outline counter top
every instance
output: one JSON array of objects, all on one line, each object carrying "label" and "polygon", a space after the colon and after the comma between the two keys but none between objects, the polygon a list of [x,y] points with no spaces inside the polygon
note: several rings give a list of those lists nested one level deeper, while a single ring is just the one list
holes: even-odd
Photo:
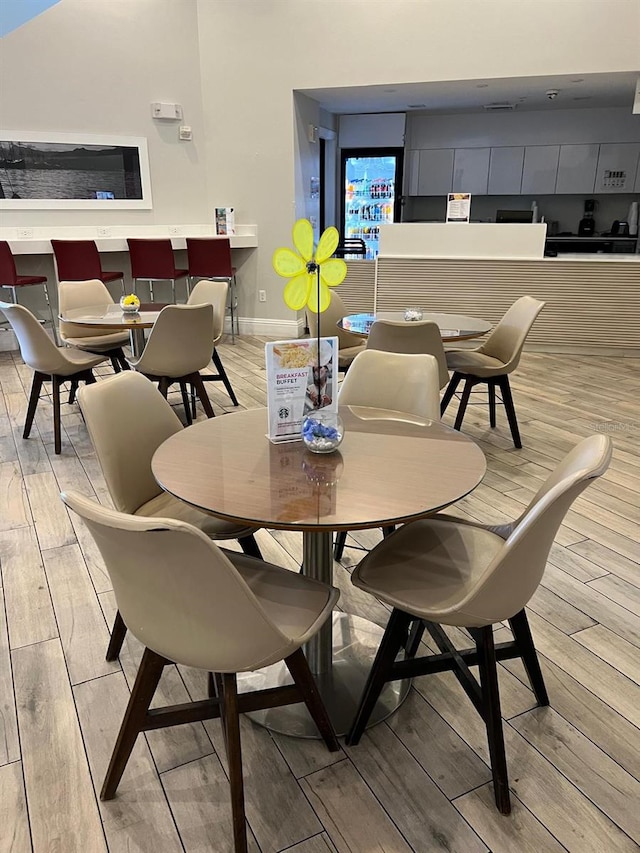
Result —
[{"label": "counter top", "polygon": [[610,263],[617,262],[640,262],[640,254],[614,253],[563,253],[555,257],[547,257],[543,258],[544,261],[553,262],[606,262]]},{"label": "counter top", "polygon": [[[186,248],[185,237],[218,237],[212,224],[200,225],[191,225],[187,224],[173,226],[162,225],[146,226],[129,226],[115,225],[111,226],[15,227],[0,227],[0,239],[8,241],[13,253],[19,255],[29,255],[52,254],[51,239],[72,240],[95,240],[99,252],[128,252],[127,238],[170,238],[174,249],[178,250]],[[257,225],[236,225],[236,234],[229,237],[232,249],[257,247]]]}]

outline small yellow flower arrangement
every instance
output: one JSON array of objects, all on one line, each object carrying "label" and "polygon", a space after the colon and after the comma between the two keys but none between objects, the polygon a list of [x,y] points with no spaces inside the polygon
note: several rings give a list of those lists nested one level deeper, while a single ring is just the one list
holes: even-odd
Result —
[{"label": "small yellow flower arrangement", "polygon": [[140,301],[136,294],[131,293],[122,297],[120,300],[120,306],[124,313],[134,313],[138,311],[140,306]]}]

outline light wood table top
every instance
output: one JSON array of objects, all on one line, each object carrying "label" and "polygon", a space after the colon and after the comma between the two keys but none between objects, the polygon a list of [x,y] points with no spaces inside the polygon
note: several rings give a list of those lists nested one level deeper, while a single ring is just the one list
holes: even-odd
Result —
[{"label": "light wood table top", "polygon": [[310,453],[301,442],[273,445],[267,438],[267,409],[244,411],[200,422],[172,436],[155,453],[152,464],[154,476],[166,491],[216,516],[257,526],[308,531],[332,531],[385,526],[427,516],[457,501],[476,487],[484,476],[487,461],[479,447],[467,437],[437,422],[421,421],[402,414],[358,407],[340,407],[346,433],[339,451],[325,455]]},{"label": "light wood table top", "polygon": [[59,315],[59,319],[65,322],[97,327],[96,328],[116,330],[121,328],[125,330],[151,328],[155,324],[161,310],[165,307],[165,303],[142,303],[137,313],[125,313],[117,303],[104,304],[75,309],[70,309]]},{"label": "light wood table top", "polygon": [[382,312],[353,314],[342,318],[337,325],[342,329],[364,338],[368,337],[371,327],[378,318],[403,323],[412,324],[429,321],[434,322],[438,325],[443,342],[451,342],[467,340],[482,336],[492,328],[492,324],[482,319],[458,314],[423,312],[421,321],[413,320],[405,320],[404,311],[380,311]]}]

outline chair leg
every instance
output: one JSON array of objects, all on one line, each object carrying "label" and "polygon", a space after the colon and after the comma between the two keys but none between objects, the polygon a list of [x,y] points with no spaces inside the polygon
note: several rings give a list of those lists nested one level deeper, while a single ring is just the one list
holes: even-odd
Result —
[{"label": "chair leg", "polygon": [[238,406],[239,404],[219,355],[219,353],[214,349],[212,357],[213,362],[234,406]]},{"label": "chair leg", "polygon": [[176,298],[175,283],[175,279],[171,279],[172,297],[173,304],[176,304]]},{"label": "chair leg", "polygon": [[179,382],[182,399],[187,425],[191,425],[193,423],[189,396],[187,390],[187,386],[185,381],[181,381]]},{"label": "chair leg", "polygon": [[460,383],[464,377],[460,372],[454,372],[441,401],[441,416],[443,416]]},{"label": "chair leg", "polygon": [[490,425],[491,429],[496,427],[496,399],[495,380],[489,380],[488,385],[488,393],[489,411]]},{"label": "chair leg", "polygon": [[486,727],[493,779],[495,802],[501,814],[508,815],[511,810],[507,767],[501,713],[495,652],[493,637],[493,626],[489,625],[483,628],[471,630],[477,647],[484,719]]},{"label": "chair leg", "polygon": [[522,660],[539,706],[549,706],[549,699],[540,666],[525,610],[523,609],[508,621],[520,651]]},{"label": "chair leg", "polygon": [[208,418],[213,418],[215,414],[202,380],[199,374],[193,374],[189,379],[195,388],[197,394]]},{"label": "chair leg", "polygon": [[118,660],[119,655],[126,635],[127,629],[119,611],[117,611],[114,621],[108,646],[105,659],[110,662]]},{"label": "chair leg", "polygon": [[409,631],[405,647],[406,657],[411,658],[415,657],[418,651],[422,638],[424,634],[425,626],[423,621],[418,619],[414,622]]},{"label": "chair leg", "polygon": [[141,729],[167,660],[149,649],[145,648],[132,691],[100,794],[100,800],[109,800],[114,797],[119,783],[138,735]]},{"label": "chair leg", "polygon": [[498,378],[498,383],[501,391],[504,405],[514,444],[517,449],[521,449],[522,445],[512,396],[510,386],[508,375],[506,374]]},{"label": "chair leg", "polygon": [[162,396],[166,399],[168,394],[169,382],[167,377],[160,377],[158,385],[158,389]]},{"label": "chair leg", "polygon": [[305,703],[329,751],[334,752],[340,749],[334,729],[322,700],[302,649],[298,650],[285,659],[285,663],[295,683],[302,695]]},{"label": "chair leg", "polygon": [[130,366],[127,361],[122,348],[120,347],[114,350],[114,355],[118,362],[122,371],[131,370]]},{"label": "chair leg", "polygon": [[454,429],[460,431],[470,396],[471,390],[473,386],[474,382],[472,377],[467,376],[460,403],[454,425]]},{"label": "chair leg", "polygon": [[110,360],[115,374],[121,372],[121,365],[119,360],[115,355],[111,355]]},{"label": "chair leg", "polygon": [[344,549],[346,544],[347,531],[338,531],[336,535],[334,549],[334,554],[333,556],[335,561],[340,562],[343,556]]},{"label": "chair leg", "polygon": [[34,372],[25,422],[23,433],[24,440],[29,437],[33,422],[43,382],[47,377],[38,371]]},{"label": "chair leg", "polygon": [[49,311],[52,327],[52,333],[54,342],[57,346],[59,343],[58,336],[53,310],[49,296],[47,284],[43,282],[43,288],[45,297]]},{"label": "chair leg", "polygon": [[253,534],[242,537],[238,540],[244,553],[249,556],[255,557],[259,559],[263,559],[261,552]]},{"label": "chair leg", "polygon": [[387,677],[398,653],[405,643],[408,629],[413,617],[403,611],[394,608],[390,617],[366,683],[356,715],[346,738],[347,745],[356,745],[360,740],[375,705],[384,686],[387,681]]},{"label": "chair leg", "polygon": [[247,853],[248,849],[245,817],[242,763],[236,674],[225,673],[222,677],[224,688],[224,729],[226,733],[227,752],[231,795],[234,845],[234,853]]},{"label": "chair leg", "polygon": [[61,428],[60,405],[60,390],[62,382],[60,376],[52,375],[52,394],[53,408],[54,430],[54,450],[57,455],[61,455]]}]

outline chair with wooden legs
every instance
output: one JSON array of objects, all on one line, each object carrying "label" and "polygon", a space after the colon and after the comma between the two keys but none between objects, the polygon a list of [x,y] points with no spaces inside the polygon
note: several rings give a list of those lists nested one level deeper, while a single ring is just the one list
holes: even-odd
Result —
[{"label": "chair with wooden legs", "polygon": [[[365,350],[366,342],[359,336],[340,328],[336,324],[340,319],[349,314],[349,311],[339,295],[335,291],[335,289],[331,289],[329,307],[321,315],[321,333],[326,336],[337,336],[339,349],[338,354],[339,371],[347,371],[357,355]],[[310,333],[312,339],[317,337],[318,323],[318,314],[308,310],[307,317]]]},{"label": "chair with wooden legs", "polygon": [[[194,525],[210,538],[218,541],[237,539],[246,555],[262,558],[254,536],[255,529],[208,515],[163,491],[153,476],[151,466],[153,454],[164,441],[184,427],[167,401],[158,392],[152,383],[141,374],[129,370],[78,392],[78,401],[113,503],[117,510],[134,516],[172,518]],[[119,614],[116,615],[106,660],[115,660],[119,655],[126,630]]]},{"label": "chair with wooden legs", "polygon": [[[402,413],[426,420],[439,420],[439,370],[437,360],[433,355],[397,353],[373,349],[366,349],[356,356],[340,387],[339,396],[339,405],[371,407]],[[347,531],[339,531],[336,535],[334,550],[334,560],[341,561],[345,547]],[[393,531],[392,527],[382,530],[386,536]]]},{"label": "chair with wooden legs", "polygon": [[222,381],[235,407],[239,405],[233,389],[216,347],[223,335],[225,314],[227,301],[229,284],[227,280],[210,280],[204,279],[197,282],[190,294],[187,304],[211,304],[213,308],[213,346],[212,359],[218,374],[202,374],[202,382],[213,381]]},{"label": "chair with wooden legs", "polygon": [[[304,702],[330,752],[340,747],[309,668],[302,647],[329,618],[340,593],[331,586],[245,555],[222,551],[198,529],[179,520],[135,517],[108,509],[76,493],[61,494],[65,504],[83,518],[104,559],[124,622],[145,648],[100,795],[102,800],[113,799],[138,735],[143,731],[216,718],[221,718],[228,760],[235,853],[246,853],[247,847],[239,715],[249,711]],[[173,662],[211,672],[209,698],[163,708],[149,708],[164,668]],[[250,672],[284,660],[294,684],[238,694],[236,673]]]},{"label": "chair with wooden legs", "polygon": [[142,355],[137,359],[128,359],[130,367],[156,382],[162,395],[166,398],[170,385],[179,383],[187,424],[192,424],[192,418],[188,390],[189,386],[195,389],[207,417],[214,417],[214,411],[204,386],[200,372],[210,363],[212,350],[213,309],[210,304],[196,305],[169,305],[162,309],[152,330]]},{"label": "chair with wooden legs", "polygon": [[[393,609],[346,743],[358,744],[380,692],[387,682],[452,670],[486,725],[496,804],[504,815],[511,811],[496,662],[521,657],[539,706],[550,704],[524,609],[541,581],[554,537],[569,508],[586,487],[607,470],[613,448],[609,437],[595,434],[578,444],[547,479],[520,518],[512,524],[493,529],[445,516],[438,516],[404,525],[370,552],[351,574],[354,585],[390,605]],[[467,628],[476,646],[462,651],[454,647],[442,626]],[[494,646],[493,626],[508,619],[514,640]],[[415,657],[425,627],[438,649],[439,654]],[[469,669],[478,665],[479,683]],[[406,657],[395,660],[403,648],[407,650]]]},{"label": "chair with wooden legs", "polygon": [[72,393],[69,401],[74,402],[76,388],[81,381],[90,384],[96,382],[92,369],[106,360],[105,356],[81,352],[58,347],[53,342],[34,315],[22,305],[0,302],[0,309],[6,316],[18,340],[23,360],[34,371],[23,435],[26,440],[30,434],[43,382],[51,380],[54,429],[54,447],[56,455],[61,453],[60,389],[63,383],[70,381]]},{"label": "chair with wooden legs", "polygon": [[[60,320],[59,332],[61,341],[69,347],[74,347],[80,350],[103,355],[111,360],[113,368],[116,373],[129,368],[122,347],[129,342],[129,334],[125,332],[113,332],[93,326],[85,326]],[[93,306],[115,304],[105,285],[98,279],[84,281],[61,281],[58,286],[58,298],[60,315],[64,316],[68,310],[87,308]]]},{"label": "chair with wooden legs", "polygon": [[441,402],[441,413],[444,414],[460,383],[464,379],[465,383],[454,426],[456,430],[460,431],[473,386],[485,383],[488,387],[490,422],[491,429],[496,427],[496,389],[500,390],[515,447],[520,449],[522,445],[508,377],[518,366],[526,338],[535,320],[546,303],[525,295],[517,300],[508,310],[484,343],[474,350],[450,350],[446,352],[447,367],[454,372]]},{"label": "chair with wooden legs", "polygon": [[379,350],[389,352],[412,354],[428,354],[435,357],[438,363],[439,389],[445,387],[449,381],[449,376],[442,338],[438,325],[432,321],[421,321],[411,322],[380,319],[373,322],[366,344],[367,349]]}]

